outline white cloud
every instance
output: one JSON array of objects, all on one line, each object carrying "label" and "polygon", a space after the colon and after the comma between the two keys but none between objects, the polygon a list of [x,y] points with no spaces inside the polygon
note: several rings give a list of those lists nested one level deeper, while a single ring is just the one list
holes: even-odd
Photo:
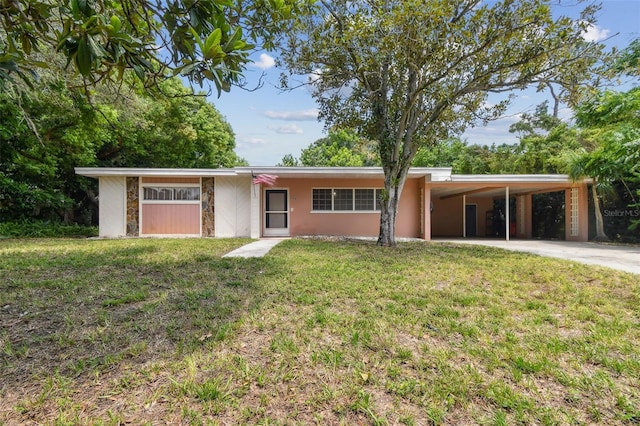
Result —
[{"label": "white cloud", "polygon": [[595,25],[589,24],[586,29],[582,35],[583,39],[588,42],[597,42],[601,41],[605,39],[609,36],[610,30],[601,28]]},{"label": "white cloud", "polygon": [[310,110],[290,111],[282,111],[280,112],[276,111],[268,110],[264,112],[264,116],[271,119],[275,119],[291,121],[317,121],[319,111],[316,109],[308,109]]},{"label": "white cloud", "polygon": [[269,128],[280,134],[302,134],[303,130],[295,124],[286,124],[288,125],[276,126],[270,126]]},{"label": "white cloud", "polygon": [[275,59],[269,55],[264,53],[260,54],[259,60],[254,62],[252,65],[257,68],[264,70],[269,69],[275,66]]},{"label": "white cloud", "polygon": [[258,137],[243,137],[238,139],[237,141],[238,145],[251,146],[261,145],[265,145],[267,142],[266,140]]}]

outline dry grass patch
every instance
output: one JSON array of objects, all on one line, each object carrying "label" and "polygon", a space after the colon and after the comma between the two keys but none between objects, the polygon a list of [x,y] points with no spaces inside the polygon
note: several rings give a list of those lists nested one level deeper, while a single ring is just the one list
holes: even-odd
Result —
[{"label": "dry grass patch", "polygon": [[243,240],[74,240],[7,241],[0,250],[0,423],[77,424],[154,424],[160,422],[190,424],[489,424],[627,424],[640,421],[640,283],[636,275],[484,247],[408,243],[391,250],[365,242],[293,240],[281,243],[264,259],[223,259],[219,256],[246,241]]}]

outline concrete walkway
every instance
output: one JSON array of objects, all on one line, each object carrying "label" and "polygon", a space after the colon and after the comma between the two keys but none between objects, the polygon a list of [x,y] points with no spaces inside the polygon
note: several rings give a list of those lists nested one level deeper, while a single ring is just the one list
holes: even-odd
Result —
[{"label": "concrete walkway", "polygon": [[512,240],[508,241],[496,239],[461,239],[434,239],[434,242],[450,242],[462,244],[476,244],[502,248],[509,250],[527,252],[543,256],[553,257],[570,260],[592,265],[597,265],[632,273],[640,274],[640,246],[629,246],[579,242],[532,240]]},{"label": "concrete walkway", "polygon": [[263,257],[274,247],[286,238],[267,238],[265,239],[261,239],[238,248],[222,256],[225,258],[252,258]]}]

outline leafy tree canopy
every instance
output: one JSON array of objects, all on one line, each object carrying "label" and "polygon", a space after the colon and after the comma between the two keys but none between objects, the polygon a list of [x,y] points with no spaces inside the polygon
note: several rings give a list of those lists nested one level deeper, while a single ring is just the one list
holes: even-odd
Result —
[{"label": "leafy tree canopy", "polygon": [[640,86],[625,92],[604,91],[593,99],[580,105],[576,111],[576,122],[583,129],[580,135],[586,146],[591,147],[590,151],[585,151],[573,161],[573,175],[588,176],[607,181],[616,180],[640,180]]},{"label": "leafy tree canopy", "polygon": [[300,9],[298,0],[261,0],[253,1],[237,0],[170,0],[162,1],[140,0],[12,0],[2,2],[0,10],[0,85],[16,75],[27,81],[37,76],[37,70],[50,66],[38,53],[52,49],[65,55],[68,66],[72,65],[87,83],[112,80],[122,80],[125,70],[132,70],[146,84],[153,85],[168,76],[182,75],[201,85],[205,79],[213,82],[219,93],[242,81],[241,72],[248,61],[248,56],[258,42],[268,49],[273,47],[282,24]]},{"label": "leafy tree canopy", "polygon": [[[89,224],[94,220],[90,215],[96,201],[96,181],[75,176],[74,167],[81,166],[142,167],[232,167],[239,161],[233,150],[235,146],[234,136],[230,126],[203,96],[193,96],[177,77],[159,82],[157,97],[132,79],[115,91],[111,87],[103,85],[96,86],[89,97],[76,86],[77,78],[69,73],[59,73],[54,69],[43,69],[37,91],[24,87],[12,93],[0,92],[0,215],[3,220],[36,219],[74,221]],[[56,54],[47,58],[52,64],[56,61]]]},{"label": "leafy tree canopy", "polygon": [[621,52],[618,59],[614,62],[613,69],[616,72],[631,76],[640,77],[640,38],[637,38],[631,42],[630,45]]},{"label": "leafy tree canopy", "polygon": [[326,137],[319,139],[311,144],[306,148],[302,150],[299,160],[289,154],[283,157],[281,164],[285,166],[329,166],[348,167],[371,166],[379,165],[375,152],[375,147],[372,141],[367,140],[360,137],[354,132],[350,130],[340,129],[331,129]]}]

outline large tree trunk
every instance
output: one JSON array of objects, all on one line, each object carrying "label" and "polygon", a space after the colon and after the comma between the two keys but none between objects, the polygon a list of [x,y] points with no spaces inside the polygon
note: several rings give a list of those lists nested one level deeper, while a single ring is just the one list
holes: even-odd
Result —
[{"label": "large tree trunk", "polygon": [[381,202],[381,206],[380,229],[377,244],[383,246],[396,246],[395,231],[395,227],[399,201],[408,171],[408,167],[398,166],[389,168],[383,167],[385,175],[383,196]]},{"label": "large tree trunk", "polygon": [[596,228],[596,235],[594,241],[606,242],[610,241],[604,230],[604,223],[600,204],[599,199],[596,188],[597,184],[595,178],[592,187],[592,193],[594,204]]}]

